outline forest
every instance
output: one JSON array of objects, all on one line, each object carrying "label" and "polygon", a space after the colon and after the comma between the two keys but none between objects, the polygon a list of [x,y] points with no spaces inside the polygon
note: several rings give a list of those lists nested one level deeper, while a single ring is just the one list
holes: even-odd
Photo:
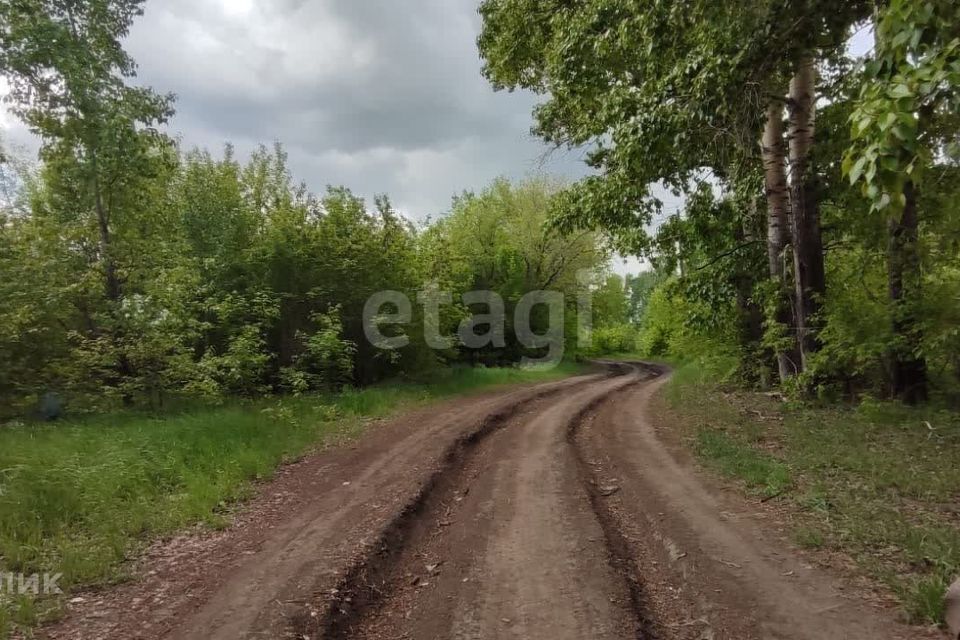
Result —
[{"label": "forest", "polygon": [[[317,194],[291,176],[283,146],[262,147],[247,160],[239,160],[228,144],[221,154],[181,147],[164,128],[175,107],[174,97],[130,84],[136,64],[118,45],[142,2],[86,2],[67,9],[41,3],[3,5],[6,28],[0,34],[0,69],[11,83],[8,105],[43,140],[39,164],[7,151],[0,164],[3,197],[0,224],[0,415],[7,418],[134,407],[161,408],[172,401],[291,394],[371,384],[385,379],[424,376],[439,367],[461,364],[503,365],[518,362],[525,351],[508,325],[504,344],[476,350],[456,345],[436,350],[425,342],[423,317],[413,319],[409,345],[397,351],[378,350],[363,337],[363,305],[375,292],[397,290],[412,298],[431,283],[458,303],[442,308],[438,332],[450,335],[472,313],[461,294],[488,289],[504,298],[507,318],[524,293],[548,288],[562,293],[572,311],[580,286],[577,275],[582,270],[597,296],[594,324],[598,331],[627,322],[622,279],[609,277],[609,244],[600,232],[545,230],[549,203],[562,185],[542,176],[515,185],[501,179],[479,193],[462,193],[441,220],[417,224],[394,210],[386,194],[368,204],[342,186]],[[536,334],[548,319],[533,315]]]},{"label": "forest", "polygon": [[[548,200],[556,188],[542,178],[514,185],[500,180],[480,193],[457,196],[449,215],[432,224],[419,227],[394,211],[387,196],[378,198],[372,209],[342,186],[316,196],[290,177],[282,147],[263,148],[241,166],[228,147],[221,158],[199,150],[181,153],[164,137],[133,130],[151,169],[147,176],[97,178],[91,193],[46,162],[36,173],[14,176],[15,201],[3,228],[4,333],[2,390],[5,413],[27,414],[50,395],[81,413],[133,405],[158,409],[170,401],[289,394],[367,385],[389,378],[414,378],[457,363],[495,366],[517,362],[524,352],[508,321],[504,345],[475,350],[454,346],[438,350],[427,343],[422,306],[406,330],[410,343],[398,351],[377,349],[365,338],[362,315],[366,300],[379,291],[401,291],[413,299],[431,282],[460,304],[441,306],[439,333],[451,335],[470,313],[462,293],[490,289],[504,298],[508,319],[523,293],[549,287],[564,293],[572,310],[577,297],[579,270],[592,273],[598,295],[598,328],[625,318],[625,303],[603,305],[605,286],[622,293],[621,279],[605,280],[609,254],[597,233],[542,233]],[[77,198],[90,198],[90,209],[82,212],[73,205]],[[69,172],[89,170],[68,156]],[[124,186],[97,192],[99,182]]]},{"label": "forest", "polygon": [[[956,404],[960,374],[960,220],[957,209],[960,87],[960,8],[951,1],[827,2],[747,2],[738,4],[625,2],[598,0],[584,3],[490,0],[480,6],[485,25],[479,40],[487,77],[498,89],[529,89],[544,96],[534,114],[536,134],[557,147],[588,147],[595,174],[563,191],[552,203],[551,220],[560,229],[600,229],[611,235],[622,252],[649,256],[659,283],[645,306],[639,350],[645,354],[688,358],[712,352],[735,357],[741,382],[834,400],[868,395],[916,404],[933,397]],[[865,57],[853,59],[845,48],[852,32],[872,28],[875,44]],[[681,211],[664,211],[654,186],[687,196]]]},{"label": "forest", "polygon": [[[280,143],[239,161],[229,145],[219,154],[182,148],[163,127],[175,110],[174,96],[132,84],[136,65],[118,42],[142,7],[140,2],[105,2],[48,10],[38,21],[32,4],[6,6],[0,67],[10,84],[9,107],[42,139],[41,162],[3,155],[2,279],[0,390],[4,414],[21,415],[46,397],[82,410],[165,401],[166,396],[247,396],[366,384],[457,362],[500,364],[518,361],[524,348],[510,335],[504,348],[433,350],[420,334],[398,353],[376,350],[363,339],[360,315],[366,298],[380,290],[414,293],[433,282],[459,303],[443,311],[441,333],[450,334],[472,311],[459,295],[470,290],[495,290],[512,305],[527,291],[550,288],[563,292],[569,305],[567,339],[572,341],[577,271],[591,270],[599,333],[593,349],[682,358],[709,352],[734,355],[742,383],[837,399],[869,395],[918,403],[931,397],[956,402],[960,376],[960,221],[957,215],[957,11],[952,2],[844,2],[758,3],[755,11],[730,12],[706,2],[687,7],[598,1],[577,5],[498,0],[482,4],[483,30],[478,41],[487,76],[496,88],[533,90],[546,96],[535,112],[535,132],[552,145],[587,148],[594,175],[569,186],[544,177],[513,185],[501,180],[479,194],[463,193],[440,220],[416,223],[394,211],[386,194],[367,204],[343,186],[316,193],[291,175]],[[647,258],[653,269],[625,283],[607,277],[611,249]],[[844,49],[852,29],[861,29],[874,18],[876,46],[866,59],[851,59]],[[655,187],[685,196],[682,209],[664,212]]]},{"label": "forest", "polygon": [[[278,468],[319,446],[353,437],[394,410],[505,383],[526,384],[580,373],[598,357],[664,363],[675,371],[661,406],[665,420],[707,465],[740,482],[751,497],[797,510],[796,544],[850,554],[863,572],[893,592],[913,624],[943,623],[943,595],[960,570],[960,532],[956,525],[960,423],[960,5],[953,0],[695,0],[483,0],[479,4],[478,60],[490,89],[536,96],[531,135],[551,149],[584,155],[587,175],[575,181],[535,172],[522,179],[500,178],[454,195],[441,216],[397,209],[388,193],[364,199],[348,186],[309,185],[297,175],[281,140],[241,154],[229,142],[213,150],[185,143],[174,128],[177,96],[141,84],[124,40],[144,13],[145,0],[0,0],[0,74],[9,88],[3,105],[40,143],[36,158],[0,140],[0,569],[33,572],[56,566],[67,590],[122,581],[125,563],[152,541],[199,523],[225,528],[231,508]],[[483,291],[496,293],[506,320],[526,314],[522,302],[530,292],[551,291],[563,314],[542,304],[529,311],[529,328],[539,339],[560,336],[565,360],[551,371],[520,366],[554,352],[547,343],[526,341],[512,321],[499,325]],[[384,291],[412,300],[409,323],[390,323],[399,305],[378,308],[375,323],[404,346],[385,350],[369,339],[369,301]],[[0,599],[0,638],[57,616],[33,601]],[[642,260],[639,274],[618,276],[614,264],[624,256]],[[849,42],[858,33],[874,42],[868,52],[852,54]],[[490,336],[477,347],[463,333]]]}]

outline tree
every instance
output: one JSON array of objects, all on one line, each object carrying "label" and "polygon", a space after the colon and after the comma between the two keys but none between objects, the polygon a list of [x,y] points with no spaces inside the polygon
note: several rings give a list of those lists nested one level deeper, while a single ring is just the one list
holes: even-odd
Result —
[{"label": "tree", "polygon": [[[763,169],[755,147],[776,106],[786,101],[781,89],[793,75],[795,92],[791,102],[802,108],[791,109],[791,200],[802,198],[803,214],[794,217],[794,252],[803,268],[793,273],[806,304],[796,306],[808,350],[815,349],[813,301],[822,293],[822,254],[816,210],[816,180],[809,163],[814,95],[811,71],[814,54],[829,55],[841,49],[850,26],[869,13],[867,1],[742,2],[732,6],[713,3],[626,3],[604,0],[581,3],[532,3],[528,0],[489,0],[480,6],[485,25],[479,41],[486,74],[497,88],[526,88],[548,96],[536,110],[536,132],[553,144],[593,146],[588,162],[600,172],[576,185],[558,200],[558,223],[564,228],[603,228],[618,237],[623,249],[643,252],[651,245],[643,230],[660,207],[647,186],[657,182],[684,193],[704,175],[750,189]],[[774,188],[768,192],[768,205],[776,225],[783,221],[783,195]],[[781,164],[780,145],[767,140],[768,169]],[[780,177],[770,176],[777,188],[785,183]],[[779,246],[772,246],[769,253],[783,255]],[[774,237],[777,245],[787,240],[781,235]],[[752,216],[749,205],[742,216]]]},{"label": "tree", "polygon": [[3,27],[0,31],[0,72],[7,77],[11,87],[9,99],[14,105],[14,111],[44,142],[42,156],[49,168],[62,174],[61,189],[78,198],[81,208],[89,207],[95,215],[107,298],[116,303],[122,295],[122,276],[111,234],[136,179],[152,171],[158,134],[148,128],[166,121],[172,113],[173,95],[161,96],[146,88],[128,86],[123,80],[135,76],[135,64],[120,44],[135,17],[142,14],[142,0],[94,0],[87,2],[52,0],[4,0],[0,5]]},{"label": "tree", "polygon": [[893,0],[880,11],[876,27],[876,47],[874,59],[868,63],[856,111],[852,114],[853,142],[843,166],[852,184],[860,183],[873,211],[886,216],[889,232],[888,255],[888,281],[892,323],[895,339],[890,349],[891,385],[893,394],[911,404],[927,399],[927,367],[922,352],[922,333],[918,306],[921,296],[919,192],[935,156],[944,152],[948,143],[956,144],[956,125],[943,127],[944,120],[953,120],[960,102],[960,10],[953,1],[921,2],[914,0]]},{"label": "tree", "polygon": [[[578,276],[582,271],[594,275],[604,269],[610,257],[600,234],[584,231],[567,234],[547,225],[550,204],[559,186],[548,179],[534,178],[516,184],[500,178],[480,193],[464,195],[455,199],[451,212],[425,233],[427,269],[424,277],[437,282],[451,292],[454,305],[445,317],[445,333],[452,333],[461,320],[472,312],[488,313],[481,309],[456,306],[466,291],[493,291],[503,299],[506,318],[513,318],[515,307],[524,295],[532,291],[548,290],[562,293],[570,311],[574,311],[581,283]],[[488,364],[503,364],[517,360],[527,352],[516,338],[512,322],[507,322],[504,347],[491,346],[479,351],[463,352],[462,356]],[[571,343],[577,336],[573,313],[568,313],[566,334]],[[535,314],[533,330],[539,333],[546,328],[547,318]]]},{"label": "tree", "polygon": [[811,151],[814,139],[816,92],[816,72],[813,57],[803,57],[798,63],[797,71],[791,81],[788,102],[789,120],[790,124],[788,134],[789,148],[791,210],[791,231],[794,261],[795,297],[795,317],[801,360],[804,370],[809,368],[810,355],[818,350],[817,319],[821,301],[826,292],[824,260],[816,180],[811,164]]},{"label": "tree", "polygon": [[627,275],[625,281],[628,297],[628,320],[635,325],[641,324],[648,308],[651,294],[664,279],[662,274],[655,271],[651,270],[641,272],[635,275]]},{"label": "tree", "polygon": [[593,327],[598,328],[613,327],[626,324],[629,313],[629,303],[624,278],[616,274],[605,274],[599,285],[593,293],[592,307],[594,316]]},{"label": "tree", "polygon": [[93,0],[85,3],[72,0],[2,0],[0,6],[0,71],[11,84],[9,99],[15,112],[43,141],[42,152],[49,202],[80,228],[93,222],[98,243],[89,258],[102,271],[103,291],[109,306],[99,328],[114,337],[112,344],[95,339],[114,352],[118,376],[132,374],[130,357],[124,353],[122,304],[125,280],[131,275],[131,257],[140,249],[117,243],[117,228],[140,224],[149,208],[144,201],[153,191],[149,182],[165,171],[168,158],[166,141],[153,127],[165,121],[172,113],[172,95],[161,96],[146,88],[128,86],[125,81],[135,75],[135,64],[120,44],[134,18],[142,13],[142,0]]},{"label": "tree", "polygon": [[[796,323],[793,296],[790,291],[789,282],[791,272],[786,263],[788,256],[786,252],[791,243],[791,229],[790,200],[786,176],[783,123],[783,103],[773,99],[768,106],[761,144],[761,151],[764,170],[765,195],[767,204],[767,248],[770,279],[774,282],[773,318],[778,325],[787,328],[790,336],[795,336],[793,329]],[[796,343],[795,339],[788,341],[788,347],[775,349],[779,377],[782,381],[796,374],[802,365]]]}]

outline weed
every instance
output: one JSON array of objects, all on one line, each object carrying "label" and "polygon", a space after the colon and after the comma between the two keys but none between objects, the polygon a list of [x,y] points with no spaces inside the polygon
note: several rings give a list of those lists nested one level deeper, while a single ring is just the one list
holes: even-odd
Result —
[{"label": "weed", "polygon": [[942,620],[944,615],[944,594],[949,585],[948,581],[938,574],[911,579],[897,589],[898,595],[902,601],[909,618],[913,623],[922,623],[934,620]]},{"label": "weed", "polygon": [[790,485],[791,481],[789,469],[781,462],[748,446],[742,442],[738,442],[725,433],[708,429],[701,429],[697,435],[697,453],[726,476],[740,478],[747,487],[767,497],[781,495]]},{"label": "weed", "polygon": [[802,548],[811,549],[819,549],[825,546],[825,539],[823,533],[818,528],[807,526],[799,526],[793,532],[792,536],[795,543]]}]

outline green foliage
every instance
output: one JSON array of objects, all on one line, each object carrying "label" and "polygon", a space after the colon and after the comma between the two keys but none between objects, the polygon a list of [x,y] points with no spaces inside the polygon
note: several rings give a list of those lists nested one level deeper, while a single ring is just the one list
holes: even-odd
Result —
[{"label": "green foliage", "polygon": [[950,585],[948,576],[940,575],[935,575],[916,578],[897,588],[899,598],[903,601],[909,620],[919,624],[942,621],[945,615],[945,592]]},{"label": "green foliage", "polygon": [[632,354],[637,352],[638,332],[635,326],[628,324],[602,327],[593,331],[591,348],[585,352],[589,355],[603,355]]},{"label": "green foliage", "polygon": [[[733,323],[717,324],[726,328],[716,332],[706,330],[695,319],[712,315],[707,304],[696,299],[687,297],[678,285],[678,280],[672,279],[654,291],[650,299],[644,321],[641,326],[637,344],[639,353],[654,358],[665,358],[681,361],[694,360],[705,354],[721,356],[737,353],[737,337]],[[730,303],[725,309],[731,320],[736,312]]]},{"label": "green foliage", "polygon": [[302,382],[292,390],[300,392],[308,389],[337,388],[347,384],[352,376],[353,366],[353,356],[356,351],[356,346],[341,339],[342,331],[342,324],[339,317],[339,310],[336,309],[326,314],[317,314],[312,319],[318,328],[316,332],[304,339],[304,352],[296,358],[294,371],[302,375]]},{"label": "green foliage", "polygon": [[603,228],[614,234],[623,247],[643,250],[647,240],[643,227],[661,207],[649,188],[656,181],[682,192],[706,170],[723,176],[757,169],[755,150],[769,96],[780,94],[798,58],[817,48],[831,53],[842,46],[849,25],[869,15],[870,3],[859,1],[838,3],[825,1],[716,3],[708,0],[684,3],[625,3],[614,0],[591,0],[576,4],[527,0],[486,0],[479,9],[484,21],[478,45],[485,62],[484,72],[496,88],[527,88],[546,98],[535,110],[536,132],[551,144],[592,147],[588,163],[600,171],[576,184],[557,203],[558,222],[565,227]]},{"label": "green foliage", "polygon": [[[526,292],[541,289],[561,290],[567,303],[568,335],[576,339],[575,310],[581,270],[600,278],[609,256],[599,236],[588,232],[570,236],[545,228],[547,207],[555,188],[542,178],[515,185],[499,180],[481,194],[456,198],[450,215],[420,230],[394,212],[387,197],[378,198],[374,212],[345,188],[332,188],[320,198],[292,181],[282,147],[259,149],[245,165],[238,162],[229,146],[221,159],[199,150],[173,156],[173,166],[151,185],[151,207],[140,225],[113,227],[112,246],[137,248],[117,263],[123,287],[115,300],[104,287],[98,253],[87,249],[100,243],[94,227],[68,221],[73,210],[54,196],[50,184],[58,175],[51,164],[21,180],[29,205],[0,226],[0,293],[5,304],[0,307],[0,395],[4,416],[28,414],[48,390],[61,395],[71,411],[105,410],[127,402],[160,407],[181,397],[257,396],[277,392],[297,393],[371,383],[389,376],[414,375],[443,363],[511,364],[527,352],[512,334],[513,307]],[[505,347],[473,351],[453,342],[447,350],[434,351],[426,341],[421,307],[405,328],[411,344],[397,352],[382,352],[368,343],[361,324],[364,305],[373,292],[396,289],[413,300],[431,280],[454,295],[454,304],[441,306],[441,333],[454,335],[463,318],[489,310],[464,307],[459,296],[474,289],[489,289],[504,297],[508,321]],[[598,290],[604,322],[624,322],[627,311],[621,281]],[[535,332],[544,332],[546,318],[534,315]],[[154,223],[163,225],[163,232],[141,237]],[[142,214],[130,208],[131,223]]]},{"label": "green foliage", "polygon": [[697,433],[696,452],[724,475],[742,480],[747,487],[765,497],[778,496],[788,489],[791,483],[791,477],[788,467],[774,458],[743,446],[722,432],[706,429]]},{"label": "green foliage", "polygon": [[[621,283],[607,280],[606,269],[610,256],[602,236],[592,232],[564,233],[547,225],[550,204],[560,186],[545,178],[533,178],[515,185],[500,179],[479,194],[466,193],[455,199],[451,213],[426,229],[422,237],[425,282],[437,282],[441,290],[451,292],[453,304],[441,308],[440,335],[454,335],[461,321],[472,313],[489,313],[484,304],[472,307],[462,305],[461,295],[468,291],[491,291],[502,297],[507,320],[502,348],[494,345],[478,350],[466,350],[447,355],[489,365],[517,361],[522,355],[535,355],[517,341],[513,321],[516,305],[524,295],[532,291],[547,290],[562,293],[565,303],[565,332],[568,352],[576,347],[576,306],[582,276],[595,293],[595,310],[601,315],[601,322],[624,322],[627,312]],[[544,313],[532,317],[533,332],[543,335],[550,321]],[[619,293],[611,292],[608,287],[620,288]]]},{"label": "green foliage", "polygon": [[[625,3],[597,0],[576,4],[522,0],[489,0],[480,6],[484,24],[479,41],[486,76],[497,89],[527,88],[545,98],[535,111],[536,132],[551,144],[591,147],[588,163],[598,171],[559,194],[552,204],[553,223],[563,229],[600,229],[612,235],[619,249],[645,254],[661,277],[679,276],[668,295],[677,312],[673,318],[643,320],[642,349],[653,354],[687,349],[666,344],[694,331],[710,336],[741,355],[743,379],[764,385],[773,379],[775,354],[791,357],[798,376],[784,383],[786,389],[834,397],[869,392],[903,395],[903,363],[912,363],[914,382],[924,388],[929,377],[936,395],[952,397],[958,392],[956,333],[943,322],[958,307],[952,267],[957,253],[954,205],[945,200],[956,164],[959,23],[955,3],[900,0],[877,7],[876,48],[862,66],[843,57],[851,27],[871,17],[875,8],[870,2],[755,2],[721,6],[714,3]],[[816,139],[805,198],[824,219],[813,225],[826,246],[827,289],[816,318],[804,308],[802,324],[819,334],[803,358],[795,354],[800,320],[785,308],[797,292],[771,282],[764,248],[763,173],[757,147],[771,100],[789,114],[796,109],[784,96],[790,76],[807,60],[814,58],[821,73]],[[687,197],[682,211],[668,216],[652,190],[655,184]],[[788,240],[777,282],[792,280],[807,288],[793,259],[794,248]],[[889,215],[903,208],[907,183],[920,193],[919,214],[904,219]],[[868,211],[886,208],[891,224]]]},{"label": "green foliage", "polygon": [[626,287],[628,294],[628,318],[632,324],[638,325],[642,323],[649,305],[649,301],[652,294],[661,283],[663,279],[663,275],[655,271],[641,271],[639,274],[626,276]]},{"label": "green foliage", "polygon": [[[890,351],[900,343],[891,326],[891,303],[889,299],[888,248],[881,229],[875,227],[865,207],[858,210],[852,208],[841,190],[827,206],[825,214],[836,244],[826,255],[828,294],[823,302],[821,340],[823,347],[813,360],[810,375],[821,394],[827,397],[855,396],[861,393],[883,396],[888,394]],[[919,265],[922,277],[910,305],[915,311],[920,338],[915,348],[928,364],[933,392],[938,399],[955,402],[960,376],[956,365],[958,293],[960,289],[955,258],[960,237],[954,215],[957,167],[935,165],[929,168],[929,180],[920,198],[919,208],[926,212],[919,229]]]},{"label": "green foliage", "polygon": [[942,130],[938,130],[937,121],[954,116],[960,104],[960,28],[960,8],[948,0],[894,0],[882,9],[876,29],[877,47],[873,58],[868,64],[856,109],[850,117],[853,145],[845,157],[843,169],[852,184],[861,184],[863,192],[875,210],[898,211],[906,205],[905,189],[908,182],[920,185],[934,156],[946,142],[956,149],[955,127],[944,140]]}]

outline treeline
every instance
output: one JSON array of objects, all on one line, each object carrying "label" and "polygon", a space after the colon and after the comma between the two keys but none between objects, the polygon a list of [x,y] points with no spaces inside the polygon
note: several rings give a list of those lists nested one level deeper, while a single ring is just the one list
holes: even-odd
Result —
[{"label": "treeline", "polygon": [[[20,205],[7,208],[0,220],[0,398],[6,414],[30,412],[50,392],[76,409],[101,409],[126,403],[162,405],[168,397],[295,393],[371,383],[389,377],[418,375],[449,364],[509,365],[541,353],[518,342],[512,321],[514,305],[528,292],[546,288],[564,295],[571,353],[575,350],[578,272],[592,274],[588,287],[598,289],[609,258],[600,237],[590,232],[567,236],[543,230],[553,186],[539,178],[515,185],[501,179],[483,192],[457,197],[448,216],[420,228],[397,213],[386,197],[378,197],[372,209],[346,188],[330,188],[319,197],[292,181],[282,148],[261,149],[243,164],[228,149],[220,159],[198,150],[181,155],[168,148],[164,170],[153,175],[134,206],[111,207],[110,252],[116,295],[105,267],[95,212],[78,208],[59,194],[56,170],[47,163],[20,186]],[[408,335],[409,345],[396,350],[379,350],[364,336],[363,313],[368,298],[380,291],[399,291],[412,300],[413,317],[404,326],[383,328]],[[488,307],[463,304],[463,293],[491,289],[504,299],[503,342],[469,350],[454,338],[444,346],[431,344],[430,336],[456,337],[459,324],[474,313],[490,314]],[[432,327],[421,303],[429,288],[450,293],[449,303],[439,306],[439,324]],[[536,334],[548,333],[551,319],[534,314],[529,325]],[[476,333],[485,334],[492,328],[481,322]],[[610,282],[622,299],[620,280]]]},{"label": "treeline", "polygon": [[[461,297],[464,292],[488,288],[503,297],[507,319],[524,293],[539,289],[556,290],[573,311],[582,271],[599,287],[609,256],[598,233],[545,231],[547,204],[558,187],[541,178],[514,185],[500,180],[483,192],[456,197],[448,216],[420,227],[396,212],[386,196],[377,197],[372,207],[341,186],[316,195],[292,178],[282,147],[262,148],[242,163],[228,146],[221,158],[199,150],[183,152],[162,128],[173,112],[173,97],[130,84],[136,66],[119,44],[133,19],[141,13],[141,0],[69,3],[34,0],[0,5],[0,72],[10,81],[12,109],[43,142],[36,167],[0,153],[0,415],[57,414],[66,402],[74,410],[163,403],[173,396],[217,396],[286,393],[368,384],[392,376],[409,376],[454,363],[510,364],[544,349],[522,345],[507,322],[502,339],[475,351],[453,341],[442,348],[430,343],[432,335],[454,335],[463,319],[484,311]],[[414,301],[411,321],[402,328],[410,343],[398,350],[378,350],[365,338],[363,309],[371,294],[397,290]],[[453,295],[432,326],[416,298],[430,284]],[[549,332],[551,318],[540,308],[530,319],[536,334]]]},{"label": "treeline", "polygon": [[[934,394],[956,398],[960,387],[960,223],[957,204],[960,114],[960,5],[950,0],[685,2],[487,0],[480,8],[485,23],[479,42],[487,76],[497,88],[525,87],[546,96],[535,112],[537,133],[552,144],[590,147],[589,162],[598,172],[564,192],[555,202],[554,221],[562,229],[603,229],[618,236],[622,248],[649,256],[662,283],[649,300],[642,345],[651,352],[688,356],[720,351],[736,354],[744,380],[833,396],[868,393],[917,403]],[[847,41],[855,31],[873,35],[876,44],[862,60],[849,59]],[[687,199],[683,211],[665,211],[651,189],[656,183]]]}]

